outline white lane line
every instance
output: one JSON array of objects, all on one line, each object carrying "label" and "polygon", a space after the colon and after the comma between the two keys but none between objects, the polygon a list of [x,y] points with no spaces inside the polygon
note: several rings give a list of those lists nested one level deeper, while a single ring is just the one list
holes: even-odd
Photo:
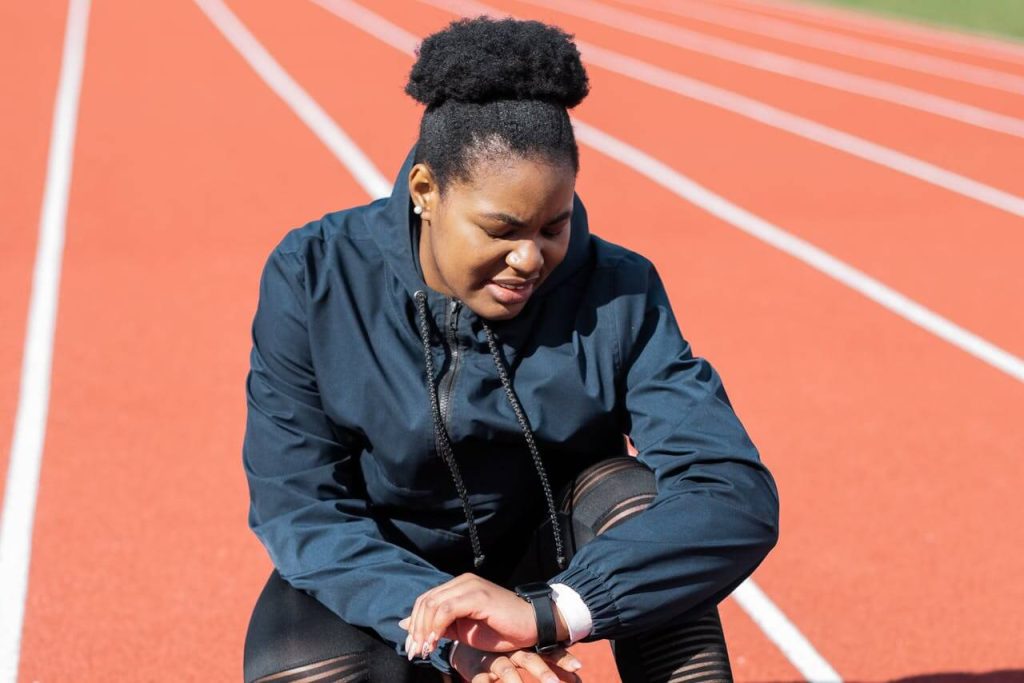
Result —
[{"label": "white lane line", "polygon": [[[789,621],[783,613],[757,586],[752,578],[748,578],[738,590],[741,607],[749,613],[757,624],[763,628],[777,628],[778,632],[769,636],[798,670],[811,676],[808,680],[841,683],[842,679],[800,633],[796,626]],[[350,0],[310,0],[410,56],[414,56],[414,49],[419,42],[419,38]],[[742,597],[750,593],[760,597],[758,603]],[[574,122],[578,131],[581,124],[578,120]]]},{"label": "white lane line", "polygon": [[[879,165],[1020,217],[1024,217],[1024,199],[1012,194],[887,147],[782,110],[744,96],[577,39],[576,43],[585,61],[611,71],[706,104],[717,107]],[[469,15],[488,14],[494,16],[508,16],[504,12],[474,0],[419,0],[444,10]]]},{"label": "white lane line", "polygon": [[196,4],[225,37],[246,60],[257,74],[292,110],[345,166],[364,190],[373,198],[388,196],[391,192],[392,186],[351,138],[293,78],[283,68],[221,0],[194,0]]},{"label": "white lane line", "polygon": [[690,51],[760,70],[943,117],[961,123],[1024,139],[1024,120],[904,86],[850,73],[685,29],[666,22],[651,19],[592,0],[522,0],[528,3],[549,8]]},{"label": "white lane line", "polygon": [[[762,628],[773,629],[767,636],[781,648],[784,654],[809,680],[838,682],[842,680],[785,615],[757,586],[752,579],[748,579],[733,595]],[[293,81],[220,0],[195,0],[260,76],[267,80],[269,75],[283,76],[297,87],[273,88],[285,100],[297,115],[309,96]],[[419,38],[350,0],[314,0],[320,5],[381,40],[411,56]],[[585,144],[591,144],[650,177],[651,169],[638,164],[636,157],[649,160],[648,167],[659,163],[640,152],[576,120],[574,124],[583,136]],[[658,181],[663,185],[681,186],[687,183],[700,188],[666,166]],[[354,167],[362,165],[365,155],[350,156],[341,153],[341,147],[331,147],[339,161],[351,169],[357,177]],[[707,195],[718,200],[720,211],[746,212],[703,190]],[[377,183],[363,183],[370,196],[378,196]],[[779,233],[799,243],[797,239],[776,228]],[[267,70],[267,59],[277,67]],[[615,156],[617,152],[626,151],[622,158]],[[1021,363],[1021,377],[1024,378],[1024,363]],[[383,177],[377,172],[379,182],[384,182]],[[687,187],[678,187],[680,193]],[[297,93],[304,95],[296,98]]]},{"label": "white lane line", "polygon": [[68,9],[59,79],[55,102],[30,301],[17,407],[0,526],[0,683],[16,683],[31,557],[32,535],[49,405],[54,332],[56,325],[67,211],[90,7],[89,0],[71,0]]},{"label": "white lane line", "polygon": [[887,45],[762,15],[756,15],[717,5],[684,4],[654,0],[619,0],[633,6],[670,13],[674,15],[812,48],[953,80],[1012,93],[1024,93],[1024,77],[988,68],[976,66],[912,50]]},{"label": "white lane line", "polygon": [[755,583],[750,580],[743,582],[731,595],[740,606],[806,679],[818,683],[842,683],[841,677],[821,655],[817,652],[806,638]]},{"label": "white lane line", "polygon": [[[678,196],[752,236],[788,254],[847,286],[905,319],[1020,381],[1024,381],[1024,359],[1019,358],[958,325],[808,242],[741,208],[638,149],[573,117],[574,126],[579,140],[637,171]],[[351,0],[310,0],[412,57],[419,38]],[[461,12],[466,15],[482,14],[507,15],[496,11],[479,11],[491,9],[481,3],[452,0],[420,0],[451,12]]]},{"label": "white lane line", "polygon": [[814,268],[894,313],[1019,381],[1024,382],[1024,359],[1017,357],[933,311],[821,249],[723,198],[646,153],[574,118],[574,126],[578,139],[635,170],[685,200],[701,208],[725,222]]},{"label": "white lane line", "polygon": [[[309,121],[298,112],[308,106],[308,94],[301,90],[248,30],[220,0],[194,0],[250,65],[303,121]],[[831,677],[808,679],[842,683],[840,678],[787,618],[754,583],[751,578],[744,582],[746,592],[761,596],[760,602],[741,603],[744,610],[753,610],[758,616],[754,621],[760,625],[778,629],[778,634],[768,636],[775,642],[782,641],[784,653],[800,671],[807,671],[817,676],[827,671],[833,672]],[[320,5],[381,40],[412,56],[419,39],[380,16],[348,0],[313,0]],[[377,180],[361,183],[371,196],[379,196],[377,182],[385,182],[383,177],[361,152],[355,155],[343,151],[342,147],[329,147],[339,161],[359,177],[355,169],[364,167],[365,162],[376,175]],[[270,79],[280,80],[283,76],[296,87],[283,87],[272,85]],[[332,120],[331,127],[340,129]],[[267,68],[269,63],[273,63],[275,68]]]},{"label": "white lane line", "polygon": [[986,57],[1024,65],[1024,45],[1005,36],[998,36],[933,24],[889,13],[884,16],[832,6],[825,7],[807,2],[782,2],[771,0],[732,0],[733,5],[745,6],[745,11],[766,11],[777,15],[794,16],[830,27],[844,28],[874,37],[887,36],[923,46],[949,50],[976,57]]}]

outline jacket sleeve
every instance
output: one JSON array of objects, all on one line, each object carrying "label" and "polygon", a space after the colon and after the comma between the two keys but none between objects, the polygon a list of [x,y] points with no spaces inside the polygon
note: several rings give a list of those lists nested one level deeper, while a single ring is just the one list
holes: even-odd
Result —
[{"label": "jacket sleeve", "polygon": [[[252,348],[246,385],[247,417],[243,448],[243,462],[250,493],[248,524],[265,547],[281,577],[294,587],[313,596],[349,624],[370,628],[395,646],[396,654],[405,656],[404,642],[407,632],[397,622],[410,614],[416,598],[423,592],[453,578],[415,554],[386,540],[368,510],[368,503],[359,493],[362,479],[357,465],[358,439],[338,428],[323,411],[313,367],[305,314],[307,298],[300,255],[281,250],[280,245],[269,256],[260,279],[259,299],[252,326]],[[442,658],[443,647],[436,647],[428,660],[414,659],[415,664],[431,666],[451,674],[451,666]]]},{"label": "jacket sleeve", "polygon": [[622,351],[623,394],[628,432],[638,451],[637,459],[654,471],[658,493],[645,510],[600,534],[578,549],[568,566],[548,583],[562,582],[577,591],[592,613],[593,629],[583,641],[628,637],[675,619],[696,616],[722,600],[754,570],[778,541],[778,493],[773,479],[732,408],[719,375],[707,361],[694,355],[678,328],[661,280],[652,263],[643,260],[627,279],[625,315],[618,318],[622,336],[630,341]]}]

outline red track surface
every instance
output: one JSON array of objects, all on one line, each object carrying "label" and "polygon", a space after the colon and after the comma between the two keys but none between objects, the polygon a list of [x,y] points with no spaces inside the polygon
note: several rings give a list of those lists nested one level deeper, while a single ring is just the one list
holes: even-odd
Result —
[{"label": "red track surface", "polygon": [[[262,262],[284,231],[328,211],[368,201],[349,173],[250,68],[193,3],[188,2],[93,0],[79,114],[46,438],[36,515],[19,678],[26,681],[238,680],[248,614],[271,564],[245,524],[247,496],[240,460],[250,327]],[[1020,383],[792,258],[738,231],[595,150],[584,146],[578,186],[596,233],[651,256],[665,279],[685,335],[721,372],[733,402],[780,483],[782,542],[755,575],[757,582],[846,681],[877,681],[939,673],[1005,671],[1023,678],[1024,470],[1024,392]],[[740,206],[809,241],[1017,356],[1024,354],[1024,221],[1007,213],[778,130],[590,66],[593,93],[576,112],[580,119],[636,146]],[[514,0],[495,0],[502,10],[557,23],[585,40],[758,99],[1016,194],[1024,194],[1024,141],[891,105],[730,64]],[[0,234],[0,426],[9,433],[13,422],[66,7],[54,0],[3,9],[10,39],[0,42],[5,110],[2,208],[8,228]],[[411,58],[308,2],[230,0],[231,9],[390,179],[415,136],[420,110],[402,91]],[[1024,118],[1024,97],[720,30],[721,36]],[[721,607],[738,680],[795,680],[801,675],[731,599]],[[420,3],[373,2],[373,10],[420,37],[442,27],[453,16]],[[975,48],[976,56],[879,35],[878,41],[1023,75],[1024,66]],[[616,681],[606,643],[582,646],[587,683]],[[698,31],[708,26],[620,3],[623,8]],[[793,18],[793,12],[758,6],[758,12]]]}]

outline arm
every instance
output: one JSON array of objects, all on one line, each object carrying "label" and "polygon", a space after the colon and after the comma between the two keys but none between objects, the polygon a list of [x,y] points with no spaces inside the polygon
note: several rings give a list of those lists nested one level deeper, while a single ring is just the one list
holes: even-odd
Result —
[{"label": "arm", "polygon": [[775,483],[732,408],[718,374],[706,360],[693,356],[689,345],[679,331],[663,285],[653,265],[644,259],[637,267],[630,267],[630,282],[623,295],[629,301],[619,327],[629,330],[630,348],[622,349],[626,427],[638,450],[638,459],[654,471],[658,492],[646,510],[600,534],[579,549],[567,568],[548,581],[563,583],[578,592],[594,619],[591,633],[582,641],[624,637],[640,633],[687,613],[696,615],[723,599],[756,568],[778,540],[778,498]]},{"label": "arm", "polygon": [[[259,301],[252,327],[252,346],[246,390],[248,412],[243,448],[243,462],[250,492],[249,525],[267,550],[280,575],[294,587],[310,594],[348,623],[370,628],[395,645],[397,655],[405,656],[405,631],[397,625],[421,593],[453,578],[411,552],[387,541],[368,512],[368,502],[360,496],[361,478],[357,464],[358,436],[341,430],[324,414],[312,364],[305,317],[306,296],[301,255],[285,251],[280,246],[272,252],[261,275]],[[438,646],[428,660],[413,660],[451,674],[451,668]]]}]

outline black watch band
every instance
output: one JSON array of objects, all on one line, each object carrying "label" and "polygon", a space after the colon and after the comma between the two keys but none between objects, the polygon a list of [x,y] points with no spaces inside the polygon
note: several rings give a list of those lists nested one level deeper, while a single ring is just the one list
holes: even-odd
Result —
[{"label": "black watch band", "polygon": [[534,648],[537,653],[544,653],[552,651],[561,645],[557,638],[555,608],[550,585],[545,582],[531,582],[517,585],[514,590],[518,596],[530,602],[533,606],[537,625],[538,641]]}]

